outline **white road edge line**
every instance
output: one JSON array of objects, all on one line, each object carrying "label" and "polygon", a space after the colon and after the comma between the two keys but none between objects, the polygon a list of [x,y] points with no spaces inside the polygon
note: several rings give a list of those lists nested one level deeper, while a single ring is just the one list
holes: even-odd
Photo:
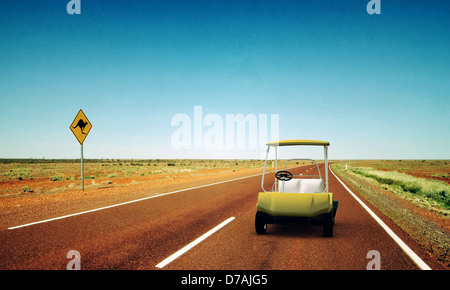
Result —
[{"label": "white road edge line", "polygon": [[400,239],[381,219],[365,204],[342,182],[332,170],[330,164],[329,169],[337,179],[344,187],[360,204],[378,223],[400,247],[413,261],[421,270],[432,270],[419,256]]},{"label": "white road edge line", "polygon": [[170,256],[155,266],[155,267],[159,268],[163,268],[164,267],[185,253],[204,240],[223,227],[235,219],[235,217],[231,217],[221,223],[198,238],[187,245]]}]

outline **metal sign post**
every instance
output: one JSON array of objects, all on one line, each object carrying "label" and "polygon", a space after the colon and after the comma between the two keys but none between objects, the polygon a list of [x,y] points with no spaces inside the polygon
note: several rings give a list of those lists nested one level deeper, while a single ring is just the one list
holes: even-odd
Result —
[{"label": "metal sign post", "polygon": [[83,149],[83,145],[84,141],[92,127],[92,125],[87,118],[81,108],[74,120],[70,126],[70,129],[75,136],[79,142],[81,146],[81,186],[83,192],[84,190],[84,178]]},{"label": "metal sign post", "polygon": [[83,192],[84,190],[84,174],[83,157],[83,144],[81,144],[81,186]]}]

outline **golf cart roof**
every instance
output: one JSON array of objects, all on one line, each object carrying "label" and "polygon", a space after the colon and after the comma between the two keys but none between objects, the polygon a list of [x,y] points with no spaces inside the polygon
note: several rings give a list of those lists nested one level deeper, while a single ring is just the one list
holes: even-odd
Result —
[{"label": "golf cart roof", "polygon": [[279,141],[274,141],[266,143],[266,145],[271,146],[288,146],[303,145],[322,146],[328,146],[330,145],[328,141],[310,140],[283,140]]}]

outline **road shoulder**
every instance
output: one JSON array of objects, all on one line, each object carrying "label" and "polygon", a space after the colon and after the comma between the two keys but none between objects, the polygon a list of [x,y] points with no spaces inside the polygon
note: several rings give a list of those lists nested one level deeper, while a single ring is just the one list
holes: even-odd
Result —
[{"label": "road shoulder", "polygon": [[348,185],[372,205],[389,218],[418,244],[445,269],[450,269],[450,233],[446,227],[446,222],[443,218],[436,215],[436,213],[431,212],[410,203],[405,200],[398,197],[379,186],[369,183],[345,170],[344,166],[339,166],[339,164],[332,164],[333,171]]}]

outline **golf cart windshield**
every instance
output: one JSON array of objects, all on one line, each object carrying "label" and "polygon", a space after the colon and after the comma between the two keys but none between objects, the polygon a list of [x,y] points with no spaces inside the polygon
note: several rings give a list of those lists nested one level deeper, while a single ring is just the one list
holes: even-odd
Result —
[{"label": "golf cart windshield", "polygon": [[[269,154],[270,148],[273,147],[275,151],[274,165],[276,178],[274,183],[272,186],[271,192],[279,192],[280,188],[279,187],[279,177],[286,178],[286,174],[290,175],[290,178],[311,178],[315,179],[322,180],[321,187],[321,192],[328,192],[328,156],[327,149],[330,144],[326,141],[308,140],[285,140],[281,141],[277,141],[265,143],[268,145],[267,149],[262,178],[261,185],[263,191],[267,192],[264,187],[264,180],[267,162]],[[284,166],[282,171],[278,171],[278,165],[277,167],[278,157],[278,147],[283,146],[324,146],[325,176],[325,182],[323,182],[319,167],[316,161],[312,159],[298,158],[291,159],[287,160]],[[294,161],[302,160],[306,160],[314,162],[316,166],[318,174],[314,175],[305,175],[301,174],[297,175],[293,175],[292,173],[286,171],[288,162],[296,160]],[[281,181],[283,186],[285,184]],[[281,188],[283,191],[284,187]]]},{"label": "golf cart windshield", "polygon": [[290,159],[286,161],[284,167],[283,166],[283,171],[287,169],[287,165],[288,163],[296,160],[298,165],[298,161],[309,161],[315,164],[318,174],[310,174],[306,175],[306,174],[293,175],[293,178],[304,177],[318,178],[320,179],[322,178],[321,175],[319,167],[316,161],[312,159],[304,158],[293,158],[295,159]]}]

